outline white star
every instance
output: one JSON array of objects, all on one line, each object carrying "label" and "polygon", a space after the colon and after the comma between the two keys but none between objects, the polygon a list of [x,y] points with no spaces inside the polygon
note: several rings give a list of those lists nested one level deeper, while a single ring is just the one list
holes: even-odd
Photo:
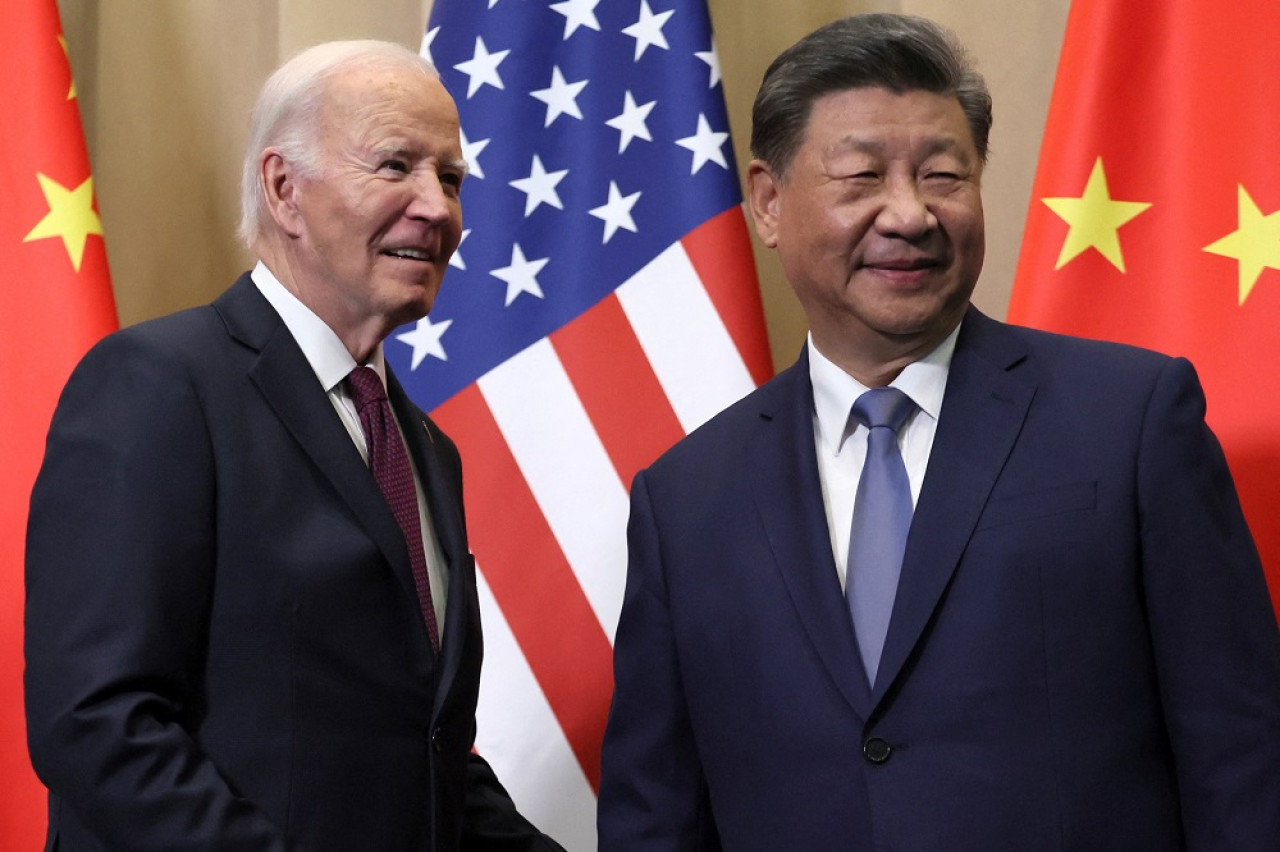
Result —
[{"label": "white star", "polygon": [[638,137],[647,141],[652,141],[646,122],[647,116],[656,104],[655,100],[641,106],[637,106],[629,89],[625,94],[623,110],[621,114],[606,121],[606,125],[620,131],[619,148],[619,154],[623,153],[633,139]]},{"label": "white star", "polygon": [[552,81],[548,88],[530,92],[531,96],[547,105],[544,127],[549,127],[559,115],[566,114],[578,119],[582,119],[582,114],[576,102],[576,98],[588,84],[588,80],[568,84],[557,65],[553,70]]},{"label": "white star", "polygon": [[438,26],[425,32],[424,38],[420,46],[419,53],[423,58],[434,66],[435,63],[431,54],[431,47],[441,28],[442,27]]},{"label": "white star", "polygon": [[594,11],[601,0],[563,0],[563,2],[552,3],[549,8],[565,16],[566,20],[563,39],[567,40],[579,26],[584,26],[596,31],[600,31],[600,26]]},{"label": "white star", "polygon": [[510,185],[526,194],[525,217],[527,218],[540,204],[545,203],[559,209],[564,209],[556,189],[557,184],[568,174],[568,169],[547,173],[544,168],[539,156],[535,154],[532,161],[531,172],[528,177],[511,181]]},{"label": "white star", "polygon": [[510,306],[517,296],[523,293],[528,293],[540,299],[545,297],[536,279],[537,274],[545,267],[549,259],[526,260],[520,246],[517,242],[513,246],[511,262],[509,266],[491,271],[491,275],[507,283],[505,306]]},{"label": "white star", "polygon": [[443,361],[447,361],[447,356],[440,340],[454,320],[443,320],[435,324],[427,316],[417,321],[414,330],[398,335],[396,339],[411,346],[413,350],[410,370],[416,370],[423,360],[429,355]]},{"label": "white star", "polygon": [[706,162],[713,161],[727,170],[728,166],[721,147],[729,136],[728,132],[713,132],[704,115],[700,114],[695,135],[676,140],[676,144],[693,152],[693,157],[691,174],[696,174]]},{"label": "white star", "polygon": [[488,84],[500,90],[505,88],[497,68],[511,51],[505,50],[490,54],[481,37],[477,36],[473,58],[453,66],[457,70],[469,76],[467,98],[470,99],[483,85]]},{"label": "white star", "polygon": [[609,189],[609,198],[605,205],[589,210],[590,215],[603,220],[604,224],[603,243],[607,243],[619,228],[624,228],[632,232],[638,231],[630,212],[642,193],[638,191],[628,196],[622,196],[615,182],[611,181]]},{"label": "white star", "polygon": [[459,242],[459,248],[454,251],[449,260],[449,266],[466,271],[466,266],[460,252],[461,245],[471,233],[471,229],[466,229],[462,231]]},{"label": "white star", "polygon": [[484,173],[479,161],[478,157],[490,143],[491,139],[486,139],[470,142],[464,131],[460,127],[460,143],[464,159],[468,167],[467,176],[479,179],[484,179]]},{"label": "white star", "polygon": [[634,60],[638,61],[649,46],[655,46],[664,49],[670,48],[662,32],[662,28],[675,11],[671,10],[654,15],[646,0],[641,0],[640,17],[637,22],[623,29],[623,33],[636,39],[635,53]]},{"label": "white star", "polygon": [[713,44],[711,50],[705,51],[695,52],[695,56],[709,66],[710,74],[708,88],[714,88],[721,79],[721,69],[719,57]]}]

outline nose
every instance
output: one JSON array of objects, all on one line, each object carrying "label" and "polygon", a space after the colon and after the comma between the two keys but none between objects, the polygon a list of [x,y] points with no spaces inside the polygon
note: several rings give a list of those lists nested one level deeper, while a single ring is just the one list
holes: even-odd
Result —
[{"label": "nose", "polygon": [[442,181],[441,176],[435,173],[427,173],[415,177],[413,181],[413,197],[405,214],[410,218],[418,219],[435,224],[441,224],[448,221],[453,216],[458,203],[456,190],[448,189]]},{"label": "nose", "polygon": [[883,235],[900,237],[908,240],[920,237],[937,226],[937,218],[927,203],[916,180],[905,178],[885,182],[882,203],[875,221],[876,228]]}]

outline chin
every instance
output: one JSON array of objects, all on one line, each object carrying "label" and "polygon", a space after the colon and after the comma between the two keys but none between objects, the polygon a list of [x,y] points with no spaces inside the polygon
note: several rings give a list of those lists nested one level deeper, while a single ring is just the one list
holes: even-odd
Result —
[{"label": "chin", "polygon": [[408,312],[416,312],[418,318],[428,313],[433,306],[440,289],[439,277],[434,275],[413,283],[404,295],[404,304],[403,309]]},{"label": "chin", "polygon": [[385,314],[389,323],[393,328],[420,320],[429,313],[434,303],[434,292],[429,298],[419,297],[405,301],[395,306],[390,306]]}]

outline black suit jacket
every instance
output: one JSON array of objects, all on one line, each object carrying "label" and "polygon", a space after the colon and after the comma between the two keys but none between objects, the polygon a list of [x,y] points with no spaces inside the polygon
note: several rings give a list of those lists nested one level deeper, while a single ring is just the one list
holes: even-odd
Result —
[{"label": "black suit jacket", "polygon": [[471,752],[482,649],[474,570],[463,523],[460,461],[454,444],[413,405],[389,372],[387,390],[422,479],[450,577],[441,652],[433,655],[418,605],[404,539],[376,484],[289,330],[246,275],[213,304],[126,329],[96,345],[74,372],[60,400],[32,500],[27,546],[26,697],[31,761],[50,791],[49,848],[426,850],[555,848],[521,818],[485,763]]},{"label": "black suit jacket", "polygon": [[604,742],[599,819],[601,850],[891,850],[921,852],[1260,850],[1280,848],[1280,638],[1260,567],[1218,445],[1204,423],[1205,402],[1189,363],[1140,350],[1007,327],[970,310],[959,335],[874,691],[866,683],[831,551],[816,461],[807,358],[693,433],[635,479],[627,586],[615,644],[615,698]]}]

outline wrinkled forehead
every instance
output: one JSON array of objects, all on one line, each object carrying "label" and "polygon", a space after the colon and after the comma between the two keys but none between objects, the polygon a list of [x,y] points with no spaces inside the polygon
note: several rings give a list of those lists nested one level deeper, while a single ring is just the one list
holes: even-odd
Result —
[{"label": "wrinkled forehead", "polygon": [[356,68],[326,81],[325,95],[317,117],[320,132],[329,136],[359,136],[376,128],[399,128],[457,136],[459,124],[458,112],[452,98],[439,80],[424,69],[399,66],[373,66]]}]

